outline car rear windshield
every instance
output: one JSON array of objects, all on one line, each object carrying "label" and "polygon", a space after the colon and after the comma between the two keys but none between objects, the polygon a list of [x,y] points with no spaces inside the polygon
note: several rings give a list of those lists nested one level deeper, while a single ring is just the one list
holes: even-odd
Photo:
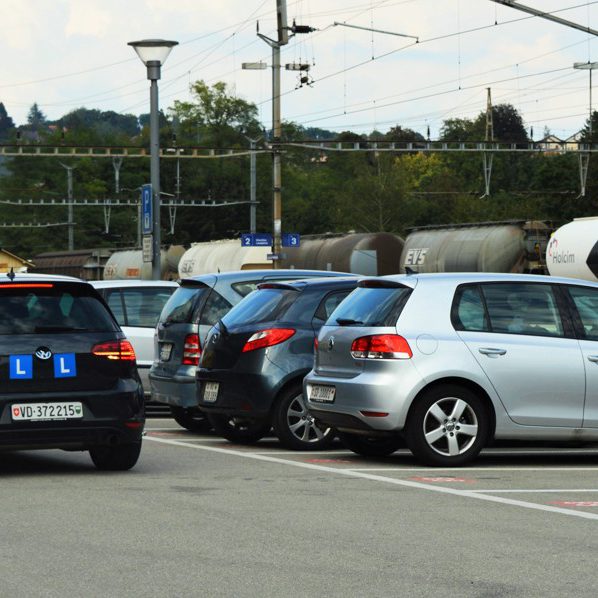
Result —
[{"label": "car rear windshield", "polygon": [[255,324],[280,319],[285,312],[290,307],[300,294],[298,291],[287,289],[262,289],[254,292],[248,296],[239,303],[221,319],[228,328],[234,326]]},{"label": "car rear windshield", "polygon": [[198,311],[198,307],[202,298],[210,289],[206,286],[181,286],[174,292],[163,308],[160,318],[161,323],[167,325],[179,323],[190,323],[195,321]]},{"label": "car rear windshield", "polygon": [[326,322],[327,326],[336,326],[340,325],[347,326],[372,327],[378,326],[383,327],[395,326],[402,310],[411,292],[409,287],[378,287],[374,288],[358,287],[337,307]]},{"label": "car rear windshield", "polygon": [[82,332],[113,332],[119,329],[109,312],[95,294],[83,285],[62,285],[54,283],[39,283],[20,286],[15,285],[10,288],[0,286],[0,335],[25,334],[56,333],[77,331]]}]

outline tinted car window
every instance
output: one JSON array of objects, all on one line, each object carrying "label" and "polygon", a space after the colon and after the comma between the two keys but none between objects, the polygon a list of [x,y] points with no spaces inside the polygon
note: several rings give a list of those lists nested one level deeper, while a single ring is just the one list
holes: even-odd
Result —
[{"label": "tinted car window", "polygon": [[181,286],[170,297],[163,309],[160,319],[164,324],[186,323],[197,322],[199,315],[197,308],[201,298],[209,289],[204,286]]},{"label": "tinted car window", "polygon": [[232,308],[231,304],[218,293],[212,290],[205,303],[201,311],[200,322],[201,325],[207,325],[212,326]]},{"label": "tinted car window", "polygon": [[598,290],[594,289],[578,287],[569,287],[568,289],[580,317],[586,340],[598,340]]},{"label": "tinted car window", "polygon": [[116,290],[112,291],[108,290],[105,295],[106,302],[107,302],[112,312],[119,324],[119,325],[124,326],[126,325],[126,321],[123,302],[122,301],[120,290]]},{"label": "tinted car window", "polygon": [[278,319],[294,301],[300,295],[297,291],[285,289],[261,289],[248,296],[238,304],[222,318],[225,325],[230,326],[248,324],[253,324]]},{"label": "tinted car window", "polygon": [[126,322],[128,326],[149,327],[153,329],[156,325],[163,307],[170,295],[170,290],[159,290],[155,288],[139,288],[137,289],[124,289],[121,291],[125,306],[126,316]]},{"label": "tinted car window", "polygon": [[369,288],[359,287],[348,296],[331,315],[327,321],[327,325],[336,326],[342,321],[342,325],[351,325],[368,327],[375,326],[382,326],[386,327],[395,325],[412,289],[405,287],[383,287]]},{"label": "tinted car window", "polygon": [[489,329],[484,306],[478,286],[467,286],[458,289],[455,300],[455,306],[452,314],[454,327],[458,330],[477,331],[486,331]]},{"label": "tinted car window", "polygon": [[59,288],[52,286],[45,288],[41,287],[0,289],[0,312],[3,316],[0,320],[0,334],[6,335],[15,334],[31,334],[47,332],[93,331],[112,332],[118,329],[104,306],[94,295],[86,293],[85,289],[63,286]]},{"label": "tinted car window", "polygon": [[500,284],[482,284],[484,295],[493,332],[547,336],[563,336],[563,327],[556,301],[551,286],[543,284]]},{"label": "tinted car window", "polygon": [[342,301],[350,294],[351,290],[343,290],[343,291],[331,293],[324,297],[317,310],[314,317],[325,322]]},{"label": "tinted car window", "polygon": [[235,283],[231,284],[232,289],[236,291],[240,296],[244,297],[248,295],[253,291],[256,290],[258,284],[264,281],[262,280],[255,281],[248,281]]}]

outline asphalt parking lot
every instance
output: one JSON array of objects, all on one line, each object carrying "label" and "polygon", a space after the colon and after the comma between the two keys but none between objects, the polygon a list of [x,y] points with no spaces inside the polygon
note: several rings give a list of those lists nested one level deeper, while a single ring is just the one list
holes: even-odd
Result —
[{"label": "asphalt parking lot", "polygon": [[104,473],[95,471],[87,454],[47,451],[4,454],[0,458],[1,496],[4,509],[1,564],[3,596],[390,596],[433,596],[450,594],[462,596],[595,596],[597,578],[594,563],[598,542],[598,448],[505,448],[485,450],[470,468],[436,469],[420,467],[405,450],[383,459],[361,458],[337,445],[332,451],[313,453],[287,452],[269,437],[253,447],[235,446],[217,437],[186,432],[169,419],[150,419],[141,460],[132,472]]}]

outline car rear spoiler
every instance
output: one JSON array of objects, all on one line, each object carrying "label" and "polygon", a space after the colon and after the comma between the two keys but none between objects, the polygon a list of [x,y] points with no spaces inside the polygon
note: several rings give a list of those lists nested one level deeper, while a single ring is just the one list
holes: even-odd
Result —
[{"label": "car rear spoiler", "polygon": [[391,280],[383,278],[377,278],[373,279],[368,279],[360,280],[357,285],[358,287],[369,288],[412,288],[412,286],[403,283],[395,280]]}]

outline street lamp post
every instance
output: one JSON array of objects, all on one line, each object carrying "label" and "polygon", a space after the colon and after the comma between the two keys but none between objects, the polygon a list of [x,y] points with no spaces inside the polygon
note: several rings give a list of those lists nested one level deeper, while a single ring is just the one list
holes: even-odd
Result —
[{"label": "street lamp post", "polygon": [[578,62],[574,63],[573,67],[574,69],[585,70],[589,70],[589,132],[590,144],[592,140],[592,70],[597,69],[598,67],[598,62],[591,62]]},{"label": "street lamp post", "polygon": [[159,130],[158,81],[161,76],[161,68],[173,48],[178,42],[159,39],[148,39],[127,43],[133,47],[141,60],[147,66],[147,78],[151,81],[150,92],[150,167],[152,191],[152,258],[152,278],[158,281],[161,277],[161,264],[160,198],[159,145]]}]

